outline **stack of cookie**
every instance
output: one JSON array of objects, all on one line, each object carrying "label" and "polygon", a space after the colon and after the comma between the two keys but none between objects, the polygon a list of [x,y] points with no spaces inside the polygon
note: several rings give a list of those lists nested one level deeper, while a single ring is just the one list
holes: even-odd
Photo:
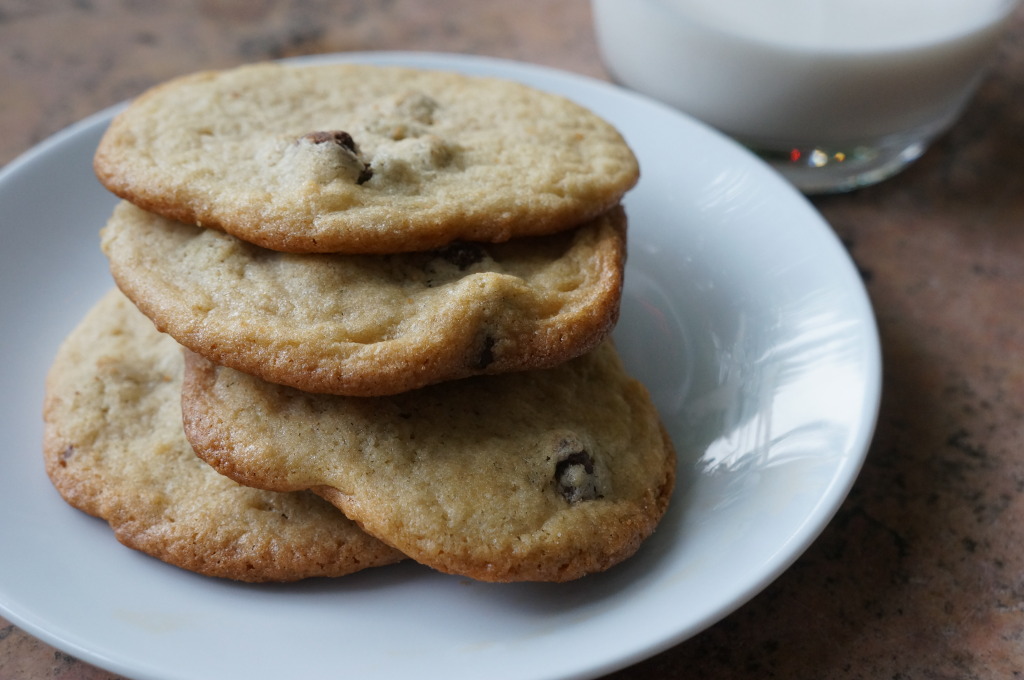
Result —
[{"label": "stack of cookie", "polygon": [[638,179],[637,161],[617,131],[598,116],[566,99],[512,82],[441,72],[355,64],[259,65],[180,78],[148,91],[115,119],[96,152],[95,167],[102,184],[123,199],[101,234],[117,286],[65,341],[48,379],[45,448],[48,472],[66,501],[111,523],[121,541],[168,562],[205,574],[255,581],[334,576],[408,557],[440,571],[487,581],[565,581],[608,568],[633,554],[664,514],[674,483],[674,452],[645,389],[626,374],[608,336],[619,315],[627,223],[619,201]]}]

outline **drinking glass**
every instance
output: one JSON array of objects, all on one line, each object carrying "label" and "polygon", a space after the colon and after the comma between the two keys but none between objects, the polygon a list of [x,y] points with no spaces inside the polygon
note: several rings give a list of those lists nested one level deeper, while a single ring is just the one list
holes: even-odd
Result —
[{"label": "drinking glass", "polygon": [[877,182],[895,174],[919,157],[933,140],[956,121],[980,83],[1017,0],[633,0],[591,0],[598,45],[611,76],[621,84],[669,103],[731,136],[764,159],[807,194],[846,191]]}]

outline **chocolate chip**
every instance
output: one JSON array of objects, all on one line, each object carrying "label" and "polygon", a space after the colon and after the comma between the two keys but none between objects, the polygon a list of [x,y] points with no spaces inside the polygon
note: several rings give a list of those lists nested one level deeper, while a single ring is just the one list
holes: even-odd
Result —
[{"label": "chocolate chip", "polygon": [[488,335],[484,339],[482,348],[478,356],[476,367],[478,370],[482,370],[488,367],[494,360],[493,348],[495,344],[494,338]]},{"label": "chocolate chip", "polygon": [[356,185],[361,185],[370,180],[374,173],[369,163],[363,162],[359,155],[359,149],[353,138],[348,132],[341,130],[334,130],[330,131],[317,131],[305,134],[301,137],[315,144],[334,143],[351,153],[363,166],[356,180]]},{"label": "chocolate chip", "polygon": [[334,130],[332,131],[315,131],[302,136],[308,140],[315,144],[328,143],[334,143],[345,148],[354,153],[359,153],[354,140],[350,134],[341,130]]},{"label": "chocolate chip", "polygon": [[[555,467],[555,481],[557,489],[568,502],[573,503],[589,500],[593,500],[600,497],[594,475],[595,468],[593,459],[587,451],[581,448],[563,454]],[[560,443],[560,449],[564,448],[570,442],[564,441]]]},{"label": "chocolate chip", "polygon": [[581,465],[587,474],[592,474],[594,470],[594,466],[593,461],[589,454],[586,450],[572,452],[564,459],[559,461],[556,465],[556,474],[560,476],[562,471],[567,467],[573,465]]},{"label": "chocolate chip", "polygon": [[364,166],[358,177],[356,181],[357,185],[361,185],[373,177],[373,171],[369,163],[364,163]]},{"label": "chocolate chip", "polygon": [[484,248],[480,245],[475,243],[461,242],[455,242],[435,251],[437,255],[449,263],[458,267],[461,271],[483,260],[486,254]]}]

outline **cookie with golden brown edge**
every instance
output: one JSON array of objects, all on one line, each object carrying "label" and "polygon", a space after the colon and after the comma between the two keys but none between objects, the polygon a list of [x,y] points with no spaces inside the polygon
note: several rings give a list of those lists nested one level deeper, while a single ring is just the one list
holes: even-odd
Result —
[{"label": "cookie with golden brown edge", "polygon": [[100,181],[114,193],[146,209],[180,221],[216,228],[267,248],[291,252],[391,253],[432,249],[456,241],[500,242],[513,237],[552,233],[574,226],[613,207],[638,179],[637,159],[616,129],[593,112],[565,98],[510,81],[447,72],[353,63],[304,65],[265,63],[177,78],[141,95],[111,123],[95,154],[94,166]]},{"label": "cookie with golden brown edge", "polygon": [[280,491],[311,489],[332,502],[367,531],[410,557],[438,570],[486,581],[565,581],[606,569],[631,556],[656,527],[669,502],[675,479],[675,453],[646,390],[627,374],[609,340],[593,352],[554,368],[449,382],[390,397],[362,398],[314,395],[264,381],[188,354],[182,400],[186,434],[200,457],[239,483]]},{"label": "cookie with golden brown edge", "polygon": [[605,337],[618,318],[625,253],[625,216],[620,206],[573,231],[494,244],[454,244],[432,251],[391,255],[291,254],[263,249],[224,233],[167,220],[122,201],[102,233],[102,246],[118,285],[157,326],[184,345],[211,360],[271,381],[314,392],[363,396],[394,394],[445,380],[551,366],[588,351]]},{"label": "cookie with golden brown edge", "polygon": [[48,374],[45,404],[44,455],[47,473],[63,498],[72,506],[107,521],[121,543],[169,563],[205,575],[245,581],[289,581],[318,576],[338,576],[401,559],[400,553],[365,534],[333,506],[311,493],[275,493],[242,486],[219,474],[195,455],[182,432],[180,397],[182,350],[170,337],[163,335],[116,290],[104,297],[63,343]]}]

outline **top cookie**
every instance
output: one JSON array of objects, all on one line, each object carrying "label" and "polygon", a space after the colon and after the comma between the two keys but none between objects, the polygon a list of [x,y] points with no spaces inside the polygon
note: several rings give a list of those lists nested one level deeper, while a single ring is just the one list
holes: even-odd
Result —
[{"label": "top cookie", "polygon": [[637,159],[615,128],[591,111],[564,98],[510,81],[444,72],[359,64],[291,65],[268,63],[182,77],[145,92],[114,120],[98,147],[93,165],[100,180],[111,191],[145,209],[184,222],[216,228],[263,247],[286,252],[394,253],[436,248],[457,240],[492,242],[564,230],[613,207],[638,179]]}]

